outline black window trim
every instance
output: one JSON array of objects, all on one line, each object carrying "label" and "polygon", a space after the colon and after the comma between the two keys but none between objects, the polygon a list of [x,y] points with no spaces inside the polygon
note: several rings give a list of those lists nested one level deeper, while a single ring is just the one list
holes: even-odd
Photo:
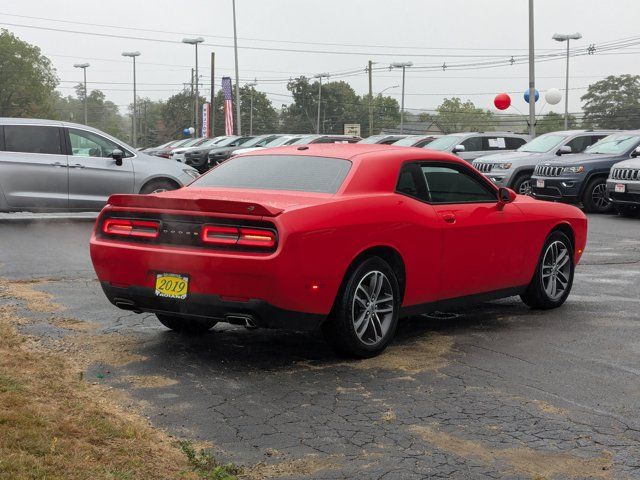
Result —
[{"label": "black window trim", "polygon": [[[492,185],[480,174],[471,169],[459,164],[451,162],[446,162],[434,160],[411,160],[403,163],[399,169],[394,193],[405,196],[430,205],[452,205],[475,204],[494,204],[498,202],[498,190]],[[436,202],[422,198],[417,197],[397,190],[401,174],[406,166],[411,165],[416,165],[421,168],[425,164],[431,166],[451,168],[468,173],[480,183],[495,200],[478,201]],[[427,185],[424,179],[424,175],[422,175],[422,190],[428,193]]]},{"label": "black window trim", "polygon": [[0,151],[4,151],[5,149],[4,130],[4,125],[0,125]]}]

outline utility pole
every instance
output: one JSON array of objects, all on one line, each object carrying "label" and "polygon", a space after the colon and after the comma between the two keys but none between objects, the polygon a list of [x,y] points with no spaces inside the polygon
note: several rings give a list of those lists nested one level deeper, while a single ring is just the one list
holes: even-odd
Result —
[{"label": "utility pole", "polygon": [[121,56],[130,57],[133,59],[133,105],[132,128],[132,143],[134,148],[137,148],[137,111],[138,113],[137,106],[136,79],[136,57],[142,54],[138,51],[133,52],[123,52]]},{"label": "utility pole", "polygon": [[373,135],[373,99],[372,76],[372,67],[373,63],[370,59],[368,62],[368,71],[369,93],[369,136]]},{"label": "utility pole", "polygon": [[236,104],[237,126],[237,135],[241,137],[241,110],[240,99],[239,76],[238,56],[237,41],[236,14],[236,7],[235,0],[232,0],[233,19],[234,41],[235,74],[236,78],[235,80],[236,92]]},{"label": "utility pole", "polygon": [[254,79],[254,82],[246,84],[245,86],[250,88],[251,89],[250,94],[250,127],[249,136],[253,135],[253,107],[254,91],[255,87],[257,84],[257,79]]},{"label": "utility pole", "polygon": [[91,65],[88,63],[82,63],[80,64],[74,64],[75,69],[76,68],[82,68],[83,70],[84,82],[84,124],[87,125],[88,123],[88,119],[87,96],[87,88],[86,69]]},{"label": "utility pole", "polygon": [[535,58],[534,35],[534,0],[529,0],[529,100],[529,135],[533,138],[535,135]]},{"label": "utility pole", "polygon": [[215,137],[214,130],[215,121],[214,123],[215,107],[215,52],[211,52],[211,99],[210,116],[209,114],[210,120],[210,134],[211,138]]},{"label": "utility pole", "polygon": [[314,76],[315,79],[316,77],[319,81],[318,102],[317,117],[316,133],[319,134],[320,132],[320,126],[321,104],[322,82],[322,78],[328,78],[330,74],[326,73],[322,73]]},{"label": "utility pole", "polygon": [[398,62],[390,64],[390,68],[402,68],[402,83],[401,106],[401,114],[400,133],[403,134],[404,128],[404,114],[405,84],[405,72],[407,67],[410,67],[414,64],[411,62]]}]

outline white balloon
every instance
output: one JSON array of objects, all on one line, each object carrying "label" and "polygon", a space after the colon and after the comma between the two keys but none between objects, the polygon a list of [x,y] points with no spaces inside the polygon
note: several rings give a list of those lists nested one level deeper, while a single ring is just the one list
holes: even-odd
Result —
[{"label": "white balloon", "polygon": [[193,134],[195,131],[196,130],[192,127],[188,127],[190,128],[188,129],[190,134]]},{"label": "white balloon", "polygon": [[553,105],[557,104],[561,101],[562,97],[562,93],[557,89],[553,88],[546,90],[545,96],[546,102],[551,105]]}]

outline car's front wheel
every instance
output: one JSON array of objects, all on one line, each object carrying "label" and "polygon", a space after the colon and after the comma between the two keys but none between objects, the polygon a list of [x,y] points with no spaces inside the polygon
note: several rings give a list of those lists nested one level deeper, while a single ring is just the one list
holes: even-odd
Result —
[{"label": "car's front wheel", "polygon": [[607,213],[611,211],[613,207],[612,202],[609,200],[606,188],[606,179],[602,178],[593,178],[587,185],[583,197],[583,202],[584,210],[588,213]]},{"label": "car's front wheel", "polygon": [[554,231],[547,237],[542,250],[535,273],[525,292],[521,296],[522,301],[530,307],[538,309],[549,309],[561,306],[565,301],[571,291],[574,274],[573,246],[565,234],[559,231]]},{"label": "car's front wheel", "polygon": [[382,352],[393,338],[397,326],[400,303],[398,282],[395,273],[388,263],[378,257],[372,257],[365,260],[351,272],[338,297],[330,318],[324,323],[323,330],[326,338],[335,350],[345,355],[363,358],[372,357]]},{"label": "car's front wheel", "polygon": [[204,333],[206,332],[216,325],[217,321],[213,320],[197,318],[189,318],[165,314],[156,314],[156,316],[161,323],[166,327],[180,333],[193,334]]},{"label": "car's front wheel", "polygon": [[148,183],[141,189],[140,193],[143,194],[161,193],[167,191],[174,190],[178,188],[176,184],[168,180],[164,180],[154,180]]},{"label": "car's front wheel", "polygon": [[516,179],[513,184],[513,190],[522,195],[531,195],[532,190],[531,177],[531,173],[524,173],[519,175]]}]

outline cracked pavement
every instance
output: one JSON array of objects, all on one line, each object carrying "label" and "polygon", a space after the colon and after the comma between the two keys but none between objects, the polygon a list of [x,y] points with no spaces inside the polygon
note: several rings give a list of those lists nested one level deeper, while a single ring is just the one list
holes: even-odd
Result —
[{"label": "cracked pavement", "polygon": [[[576,272],[573,291],[563,309],[542,312],[529,310],[516,298],[488,303],[451,315],[421,316],[401,321],[395,342],[382,357],[357,362],[336,357],[318,334],[246,329],[218,324],[208,335],[184,338],[163,328],[153,315],[120,311],[107,302],[95,278],[87,252],[91,223],[0,223],[0,275],[6,282],[33,281],[33,289],[50,293],[63,310],[57,313],[25,311],[32,321],[20,327],[23,332],[40,337],[44,343],[74,355],[74,349],[59,341],[79,334],[55,319],[61,317],[96,325],[75,343],[91,338],[93,347],[116,334],[129,340],[125,346],[112,342],[92,355],[86,377],[126,392],[152,423],[173,435],[208,442],[219,460],[245,466],[249,478],[380,479],[444,478],[640,478],[640,366],[640,219],[591,215],[587,251]],[[126,361],[112,360],[119,348],[129,349]],[[25,303],[24,298],[5,298],[1,302]]]}]

